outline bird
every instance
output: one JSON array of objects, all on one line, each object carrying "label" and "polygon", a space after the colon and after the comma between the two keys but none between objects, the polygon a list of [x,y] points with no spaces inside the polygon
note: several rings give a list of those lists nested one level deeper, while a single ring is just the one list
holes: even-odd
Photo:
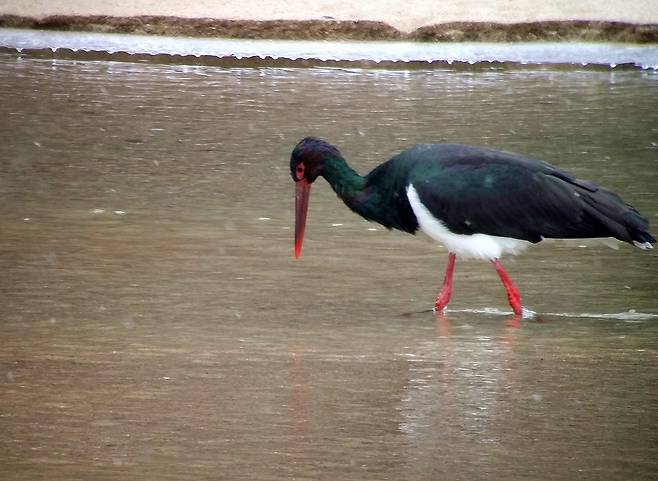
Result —
[{"label": "bird", "polygon": [[303,243],[311,186],[318,177],[324,177],[341,200],[354,212],[387,228],[415,234],[420,230],[448,249],[448,260],[442,286],[435,299],[434,310],[443,313],[451,300],[453,274],[457,257],[481,259],[492,263],[506,291],[508,302],[515,316],[523,316],[523,311],[519,290],[504,269],[500,259],[505,254],[518,254],[527,247],[547,239],[607,238],[612,237],[642,249],[650,249],[657,240],[649,233],[649,222],[634,208],[625,202],[615,193],[587,180],[582,180],[542,160],[515,153],[462,144],[444,143],[418,144],[404,150],[363,176],[350,167],[338,148],[322,138],[305,137],[296,144],[290,156],[291,175],[295,183],[295,213],[294,258],[300,258]]}]

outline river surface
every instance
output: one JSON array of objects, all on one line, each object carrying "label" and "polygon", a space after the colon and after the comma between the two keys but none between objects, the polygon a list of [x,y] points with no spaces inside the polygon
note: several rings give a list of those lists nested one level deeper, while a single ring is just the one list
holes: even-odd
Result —
[{"label": "river surface", "polygon": [[322,179],[314,186],[302,259],[292,260],[293,186],[288,165],[290,150],[302,136],[319,135],[337,144],[355,168],[364,173],[402,149],[419,142],[461,142],[527,153],[615,190],[658,226],[658,76],[654,72],[515,67],[386,71],[331,68],[228,68],[144,63],[40,59],[0,54],[0,469],[4,480],[142,479],[325,480],[595,480],[655,479],[658,454],[658,254],[623,245],[617,250],[587,242],[546,242],[503,262],[521,290],[523,304],[534,313],[514,323],[494,269],[486,262],[456,262],[454,297],[445,318],[429,312],[443,276],[447,251],[426,238],[387,230],[351,214]]}]

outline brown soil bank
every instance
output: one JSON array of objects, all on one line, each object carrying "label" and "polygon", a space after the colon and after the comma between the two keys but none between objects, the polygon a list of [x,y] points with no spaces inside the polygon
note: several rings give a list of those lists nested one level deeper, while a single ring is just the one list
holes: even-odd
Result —
[{"label": "brown soil bank", "polygon": [[658,24],[637,24],[602,21],[548,21],[508,24],[484,22],[454,22],[425,26],[408,33],[404,33],[386,23],[374,21],[298,20],[223,20],[204,18],[196,19],[162,16],[115,17],[111,16],[50,16],[41,19],[3,14],[0,18],[0,27],[6,27],[78,31],[113,32],[181,36],[264,39],[347,40],[409,40],[432,41],[488,41],[499,42],[522,41],[603,41],[642,43],[658,43]]}]

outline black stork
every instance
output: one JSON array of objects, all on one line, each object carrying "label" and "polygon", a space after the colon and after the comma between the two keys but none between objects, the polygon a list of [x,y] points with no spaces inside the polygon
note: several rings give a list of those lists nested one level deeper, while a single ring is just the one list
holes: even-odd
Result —
[{"label": "black stork", "polygon": [[419,229],[443,244],[450,252],[442,289],[436,297],[435,310],[442,312],[451,300],[452,280],[456,256],[485,259],[492,262],[506,290],[509,303],[517,317],[523,313],[518,290],[502,266],[500,259],[504,253],[516,254],[532,243],[537,243],[546,238],[615,238],[647,250],[657,241],[648,231],[648,221],[616,194],[585,180],[578,179],[546,162],[518,154],[458,144],[420,144],[403,151],[362,177],[349,166],[337,148],[322,139],[308,137],[301,140],[292,151],[290,165],[292,177],[296,184],[295,259],[301,255],[311,184],[320,176],[325,178],[337,194],[349,208],[366,219],[377,222],[389,229],[396,229],[414,234]]}]

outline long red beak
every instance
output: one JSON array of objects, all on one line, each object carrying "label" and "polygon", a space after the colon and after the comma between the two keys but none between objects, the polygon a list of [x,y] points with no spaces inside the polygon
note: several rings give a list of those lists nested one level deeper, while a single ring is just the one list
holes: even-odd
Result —
[{"label": "long red beak", "polygon": [[305,228],[311,185],[306,179],[301,179],[295,183],[296,187],[295,202],[295,232],[294,255],[295,259],[299,258],[301,254]]}]

